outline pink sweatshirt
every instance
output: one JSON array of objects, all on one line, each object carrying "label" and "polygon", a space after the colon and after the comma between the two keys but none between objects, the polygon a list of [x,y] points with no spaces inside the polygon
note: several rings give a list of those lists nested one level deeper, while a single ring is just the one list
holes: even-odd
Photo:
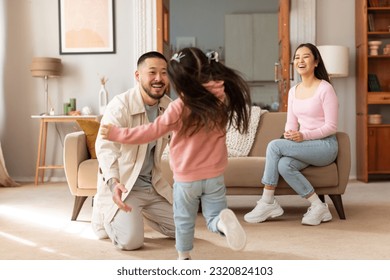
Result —
[{"label": "pink sweatshirt", "polygon": [[338,120],[338,100],[336,94],[332,85],[324,80],[322,80],[315,93],[311,98],[303,99],[297,99],[295,96],[296,86],[292,87],[289,92],[288,101],[288,109],[287,120],[285,128],[286,131],[291,130],[298,130],[299,125],[299,130],[302,134],[304,140],[320,139],[336,133]]},{"label": "pink sweatshirt", "polygon": [[[129,144],[144,144],[155,140],[172,131],[172,137],[170,143],[170,163],[173,173],[175,181],[182,182],[188,182],[211,178],[222,175],[227,165],[227,157],[226,134],[219,131],[206,131],[202,129],[197,133],[189,137],[187,136],[178,135],[182,125],[181,119],[181,113],[185,104],[179,98],[170,103],[164,114],[156,118],[154,122],[132,128],[121,128],[113,126],[108,135],[108,140]],[[204,85],[219,98],[224,100],[225,96],[223,82],[217,82],[213,81]]]}]

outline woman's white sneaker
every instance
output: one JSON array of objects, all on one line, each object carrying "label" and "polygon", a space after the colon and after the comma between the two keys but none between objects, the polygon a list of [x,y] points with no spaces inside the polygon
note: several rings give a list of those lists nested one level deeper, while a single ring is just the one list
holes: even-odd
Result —
[{"label": "woman's white sneaker", "polygon": [[309,207],[307,212],[304,215],[302,219],[302,224],[307,225],[318,225],[322,222],[327,222],[331,220],[332,220],[332,216],[326,203],[316,205],[312,206]]},{"label": "woman's white sneaker", "polygon": [[244,216],[244,220],[249,223],[259,223],[264,221],[270,218],[275,218],[280,216],[283,215],[284,211],[283,210],[276,200],[274,200],[273,204],[269,204],[264,202],[260,199],[257,203],[256,207],[250,212],[248,213]]}]

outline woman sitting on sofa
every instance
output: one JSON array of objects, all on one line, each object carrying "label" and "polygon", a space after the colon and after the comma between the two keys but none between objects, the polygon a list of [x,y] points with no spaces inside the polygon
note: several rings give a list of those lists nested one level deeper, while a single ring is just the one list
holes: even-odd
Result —
[{"label": "woman sitting on sofa", "polygon": [[338,152],[338,143],[336,137],[338,113],[338,102],[336,94],[330,82],[328,74],[323,61],[317,47],[309,43],[299,45],[294,54],[294,66],[303,81],[290,89],[288,99],[287,121],[285,126],[284,139],[277,139],[270,142],[267,147],[265,168],[262,180],[264,187],[263,193],[255,208],[244,216],[245,221],[251,223],[259,223],[268,219],[281,216],[284,211],[275,199],[274,195],[280,174],[291,187],[302,197],[307,199],[311,204],[302,220],[303,225],[318,225],[322,222],[330,221],[332,217],[327,205],[320,200],[310,182],[299,171],[310,165],[319,166],[326,166],[335,160]]}]

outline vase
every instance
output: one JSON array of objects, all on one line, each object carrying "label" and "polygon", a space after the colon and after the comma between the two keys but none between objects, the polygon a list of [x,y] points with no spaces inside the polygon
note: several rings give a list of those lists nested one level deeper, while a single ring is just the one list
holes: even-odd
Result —
[{"label": "vase", "polygon": [[108,94],[107,90],[106,90],[104,85],[102,83],[99,93],[99,114],[102,115],[103,115],[108,102]]}]

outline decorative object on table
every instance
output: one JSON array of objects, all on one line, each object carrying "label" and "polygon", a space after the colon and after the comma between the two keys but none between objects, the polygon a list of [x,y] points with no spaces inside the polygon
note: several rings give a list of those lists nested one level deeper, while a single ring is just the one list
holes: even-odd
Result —
[{"label": "decorative object on table", "polygon": [[103,115],[106,107],[108,103],[108,93],[105,87],[105,85],[108,80],[104,76],[100,78],[101,83],[101,87],[99,93],[99,114],[102,115]]},{"label": "decorative object on table", "polygon": [[349,70],[349,51],[348,47],[335,45],[324,45],[322,46],[318,46],[318,49],[324,62],[326,68],[330,78],[347,77],[349,73],[348,68]]},{"label": "decorative object on table", "polygon": [[63,113],[64,115],[68,115],[70,106],[70,104],[71,103],[67,102],[63,104]]},{"label": "decorative object on table", "polygon": [[368,44],[370,50],[370,54],[368,55],[374,56],[378,55],[378,51],[379,47],[382,43],[382,41],[369,41]]},{"label": "decorative object on table", "polygon": [[88,106],[84,106],[81,110],[81,114],[84,115],[92,115],[92,113],[93,113],[91,108]]},{"label": "decorative object on table", "polygon": [[81,116],[81,112],[77,110],[72,111],[68,112],[68,115],[71,116]]},{"label": "decorative object on table", "polygon": [[45,57],[33,57],[32,62],[30,70],[33,77],[39,77],[44,79],[44,89],[45,111],[42,113],[45,115],[49,115],[52,108],[54,110],[52,105],[50,101],[48,89],[48,79],[57,77],[61,76],[62,66],[61,59],[57,58]]},{"label": "decorative object on table", "polygon": [[70,98],[70,103],[69,101],[70,105],[70,111],[75,111],[76,109],[76,98]]},{"label": "decorative object on table", "polygon": [[[115,38],[114,0],[103,0],[91,2],[87,1],[59,0],[59,28],[60,54],[94,54],[115,53]],[[91,6],[91,3],[96,4]]]}]

